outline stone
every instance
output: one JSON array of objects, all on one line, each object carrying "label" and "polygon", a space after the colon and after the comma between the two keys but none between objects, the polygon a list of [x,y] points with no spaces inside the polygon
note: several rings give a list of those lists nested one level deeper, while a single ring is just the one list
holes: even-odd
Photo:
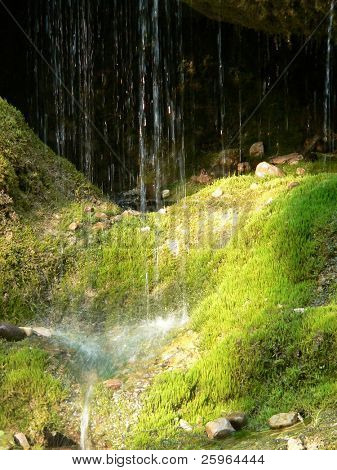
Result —
[{"label": "stone", "polygon": [[0,324],[0,338],[2,338],[8,341],[20,341],[26,338],[26,333],[20,328],[14,325],[3,323],[4,324]]},{"label": "stone", "polygon": [[28,337],[32,336],[34,333],[32,328],[30,327],[20,327],[21,330],[24,331],[25,335]]},{"label": "stone", "polygon": [[270,159],[270,163],[278,165],[281,164],[296,164],[304,158],[303,155],[297,153],[294,153],[290,154],[282,156],[274,157]]},{"label": "stone", "polygon": [[305,450],[305,447],[301,439],[299,438],[289,438],[287,442],[287,449],[290,450]]},{"label": "stone", "polygon": [[68,227],[68,230],[70,231],[74,231],[73,232],[78,230],[80,228],[80,224],[76,222],[71,223]]},{"label": "stone", "polygon": [[302,176],[306,174],[306,172],[305,168],[301,167],[300,167],[296,169],[296,173],[298,176]]},{"label": "stone", "polygon": [[250,148],[249,153],[251,158],[260,159],[262,159],[264,156],[265,151],[263,142],[255,142]]},{"label": "stone", "polygon": [[105,387],[112,390],[118,390],[122,387],[123,383],[121,380],[117,379],[110,379],[103,382]]},{"label": "stone", "polygon": [[238,163],[237,168],[238,174],[241,175],[250,173],[251,169],[251,166],[249,162],[240,162],[242,163]]},{"label": "stone", "polygon": [[288,184],[288,189],[291,190],[295,188],[296,187],[300,186],[300,183],[295,181],[296,182],[292,182]]},{"label": "stone", "polygon": [[285,176],[284,172],[277,167],[266,162],[262,162],[258,164],[256,168],[255,175],[260,178],[265,178],[263,177],[270,176],[281,177]]},{"label": "stone", "polygon": [[106,213],[102,212],[97,212],[95,214],[95,218],[98,220],[100,220],[104,221],[108,219],[108,217]]},{"label": "stone", "polygon": [[193,430],[192,426],[186,421],[182,419],[180,419],[179,423],[179,427],[185,431],[188,432],[192,432]]},{"label": "stone", "polygon": [[52,336],[52,332],[50,329],[43,327],[32,327],[33,333],[38,336],[42,337],[49,338]]},{"label": "stone", "polygon": [[84,212],[87,213],[93,213],[95,209],[94,208],[93,206],[87,206],[84,208]]},{"label": "stone", "polygon": [[268,423],[271,429],[279,429],[288,427],[292,426],[298,422],[299,420],[298,413],[296,412],[290,412],[288,413],[282,413],[272,416],[268,421]]},{"label": "stone", "polygon": [[236,431],[242,429],[245,425],[247,422],[247,417],[245,413],[241,412],[233,412],[225,416],[225,417],[231,424]]},{"label": "stone", "polygon": [[212,179],[212,177],[208,175],[208,174],[205,169],[202,169],[199,175],[200,176],[193,176],[192,175],[191,180],[193,183],[202,184],[207,184],[211,183]]},{"label": "stone", "polygon": [[221,188],[217,188],[212,194],[213,199],[214,198],[218,198],[222,196],[223,192]]},{"label": "stone", "polygon": [[209,439],[220,439],[228,436],[235,432],[234,428],[228,419],[224,418],[219,418],[215,420],[207,423],[206,426],[206,432]]},{"label": "stone", "polygon": [[162,191],[162,199],[168,199],[166,198],[170,197],[170,190],[166,189]]},{"label": "stone", "polygon": [[315,437],[313,438],[308,438],[307,437],[305,446],[307,450],[317,450],[324,449],[324,442],[319,438]]},{"label": "stone", "polygon": [[126,210],[120,215],[123,217],[136,216],[140,216],[142,213],[138,211],[130,209]]},{"label": "stone", "polygon": [[227,149],[223,150],[217,154],[215,156],[211,164],[211,168],[214,168],[218,166],[228,169],[229,169],[236,166],[240,161],[240,149]]},{"label": "stone", "polygon": [[25,450],[29,450],[30,449],[30,445],[26,437],[22,432],[19,432],[14,434],[14,442],[23,449]]},{"label": "stone", "polygon": [[309,137],[305,140],[304,145],[304,154],[307,155],[316,150],[317,145],[321,139],[319,135],[317,134],[312,137]]}]

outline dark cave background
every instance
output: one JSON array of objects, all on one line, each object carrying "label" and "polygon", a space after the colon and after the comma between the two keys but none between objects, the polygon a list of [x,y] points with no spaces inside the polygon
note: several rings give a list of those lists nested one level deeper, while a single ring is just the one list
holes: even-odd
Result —
[{"label": "dark cave background", "polygon": [[[267,156],[295,151],[302,151],[305,139],[316,134],[322,136],[324,108],[326,65],[326,37],[312,40],[242,132],[242,148],[244,161],[251,143],[260,140],[265,142]],[[207,165],[208,156],[220,151],[222,146],[219,130],[221,108],[219,102],[220,91],[219,76],[218,43],[219,23],[206,18],[184,5],[182,9],[182,36],[184,79],[184,133],[187,177]],[[222,22],[222,56],[224,71],[225,118],[224,123],[225,133],[224,146],[239,147],[238,139],[231,141],[238,131],[240,120],[244,121],[295,54],[305,39],[301,36],[288,38],[257,32]],[[37,118],[38,106],[32,99],[36,85],[32,47],[6,11],[0,5],[0,59],[1,63],[0,84],[0,95],[23,112],[28,122],[41,137],[43,133]],[[139,171],[138,150],[137,145],[124,159],[134,178],[126,176],[122,167],[114,160],[114,165],[117,169],[112,178],[109,170],[113,157],[106,154],[99,139],[94,139],[92,151],[92,180],[107,193],[113,193],[136,186]],[[49,115],[47,143],[56,151],[54,104],[53,100],[52,79],[40,62],[45,82],[43,100],[44,113]],[[30,4],[15,0],[5,2],[25,31],[30,32],[34,13]],[[332,53],[331,70],[331,129],[334,129],[336,101],[334,73],[336,63]],[[103,17],[104,24],[106,51],[114,48],[112,29],[109,25],[116,10]],[[119,155],[124,148],[128,133],[122,129],[120,142],[116,141],[113,129],[109,135],[109,144]],[[103,92],[95,86],[93,93],[94,120],[98,128],[102,127],[101,109],[94,100]],[[75,151],[65,151],[65,156],[81,170],[85,171],[75,147]],[[127,111],[131,114],[131,123],[127,126],[136,134],[135,124],[138,119],[138,102]],[[105,106],[111,110],[111,127],[120,125],[115,115],[116,104],[109,98]],[[115,71],[107,69],[108,85],[104,91],[109,97],[109,86],[113,87]],[[137,11],[130,14],[129,26],[137,29]],[[39,0],[34,3],[36,9],[39,2],[42,25],[44,4],[49,3]],[[175,172],[169,172],[165,184],[173,183],[176,178]],[[137,42],[128,44],[129,49],[137,51]],[[159,27],[163,27],[167,18],[161,15]],[[94,71],[94,83],[100,71],[98,66]],[[134,2],[128,0],[129,8],[130,13]],[[162,44],[161,54],[165,55],[165,44]],[[138,87],[135,73],[134,88]],[[108,1],[104,8],[110,9]],[[163,9],[164,0],[159,0]],[[62,0],[58,0],[62,9]]]}]

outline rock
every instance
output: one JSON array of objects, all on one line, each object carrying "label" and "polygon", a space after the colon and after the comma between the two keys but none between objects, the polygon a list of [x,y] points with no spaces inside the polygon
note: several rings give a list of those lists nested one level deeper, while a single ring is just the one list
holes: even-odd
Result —
[{"label": "rock", "polygon": [[240,161],[240,149],[225,149],[220,152],[214,157],[212,162],[211,164],[211,168],[214,168],[218,166],[228,169],[229,169],[236,166]]},{"label": "rock", "polygon": [[123,217],[136,216],[140,216],[142,213],[138,211],[130,209],[126,210],[120,215]]},{"label": "rock", "polygon": [[218,198],[222,196],[223,192],[221,188],[216,189],[212,194],[213,199],[214,198]]},{"label": "rock", "polygon": [[93,206],[87,206],[84,208],[84,212],[87,213],[93,213],[95,209],[94,208]]},{"label": "rock", "polygon": [[241,175],[250,173],[251,169],[251,166],[249,162],[240,162],[242,163],[238,163],[237,168],[238,174]]},{"label": "rock", "polygon": [[320,439],[315,437],[313,438],[307,438],[306,440],[306,444],[305,446],[307,450],[319,450],[324,448],[324,442]]},{"label": "rock", "polygon": [[33,327],[32,329],[34,334],[41,337],[49,338],[52,336],[52,332],[50,329],[43,327]]},{"label": "rock", "polygon": [[287,449],[290,450],[305,450],[305,447],[301,439],[299,438],[289,438],[287,444]]},{"label": "rock", "polygon": [[57,431],[52,431],[46,428],[45,428],[43,432],[44,432],[45,446],[47,449],[52,449],[71,448],[78,447],[77,443],[72,439]]},{"label": "rock", "polygon": [[180,419],[179,423],[179,427],[185,431],[188,432],[192,432],[193,430],[192,426],[186,421],[182,419]]},{"label": "rock", "polygon": [[100,220],[104,221],[108,219],[108,217],[106,213],[102,212],[97,212],[95,214],[95,218],[98,220]]},{"label": "rock", "polygon": [[167,212],[167,209],[166,208],[162,208],[158,210],[158,213],[163,215],[164,214],[168,213]]},{"label": "rock", "polygon": [[205,169],[202,169],[199,176],[192,176],[191,179],[192,182],[200,184],[207,184],[211,183],[212,179],[212,177],[208,175],[208,174]]},{"label": "rock", "polygon": [[299,420],[298,413],[296,412],[291,412],[287,413],[281,413],[273,416],[269,419],[268,423],[271,429],[279,429],[292,426],[298,422]]},{"label": "rock", "polygon": [[234,412],[225,416],[225,417],[231,424],[236,431],[242,429],[243,427],[247,422],[247,417],[245,413],[241,412]]},{"label": "rock", "polygon": [[32,328],[30,327],[20,327],[21,330],[24,331],[25,335],[28,337],[32,336],[34,333]]},{"label": "rock", "polygon": [[300,183],[295,181],[296,182],[292,182],[288,184],[288,189],[291,190],[295,188],[296,187],[300,186]]},{"label": "rock", "polygon": [[92,229],[97,232],[100,231],[102,231],[107,228],[107,225],[103,222],[98,222],[92,226]]},{"label": "rock", "polygon": [[321,140],[320,136],[316,134],[312,137],[310,137],[305,140],[304,147],[304,154],[307,155],[316,150],[318,145]]},{"label": "rock", "polygon": [[162,199],[167,199],[170,195],[170,190],[166,189],[167,190],[163,190],[162,193]]},{"label": "rock", "polygon": [[8,341],[20,341],[26,338],[26,333],[20,328],[16,326],[4,323],[0,325],[0,338],[2,338]]},{"label": "rock", "polygon": [[234,432],[235,432],[235,430],[231,423],[230,423],[228,419],[224,418],[219,418],[215,420],[207,423],[206,426],[206,432],[209,439],[220,439],[228,436]]},{"label": "rock", "polygon": [[306,174],[306,172],[305,168],[299,167],[298,169],[297,167],[296,173],[297,175],[302,176],[305,174]]},{"label": "rock", "polygon": [[110,379],[103,382],[106,388],[114,390],[118,390],[122,387],[123,383],[121,380],[117,379]]},{"label": "rock", "polygon": [[23,449],[25,450],[29,450],[30,449],[30,445],[26,437],[22,432],[19,432],[14,434],[14,442],[18,445]]},{"label": "rock", "polygon": [[80,228],[80,224],[76,222],[71,223],[68,227],[68,230],[71,231],[75,231],[79,229]]},{"label": "rock", "polygon": [[260,159],[262,159],[264,156],[265,149],[264,148],[264,143],[262,142],[255,142],[250,148],[249,153],[251,158]]},{"label": "rock", "polygon": [[257,177],[262,178],[266,176],[270,176],[281,177],[285,176],[285,175],[282,170],[281,170],[277,167],[266,162],[261,162],[261,163],[257,165],[256,169],[255,174]]},{"label": "rock", "polygon": [[301,155],[297,153],[294,153],[290,154],[282,156],[274,157],[270,159],[270,163],[277,164],[275,165],[284,164],[296,164],[304,158],[303,155]]}]

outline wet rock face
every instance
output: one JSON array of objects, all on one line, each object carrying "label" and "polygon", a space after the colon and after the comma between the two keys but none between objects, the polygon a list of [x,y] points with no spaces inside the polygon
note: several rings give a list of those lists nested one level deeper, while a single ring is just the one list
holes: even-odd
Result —
[{"label": "wet rock face", "polygon": [[[322,0],[318,0],[314,2],[311,0],[299,0],[294,8],[294,0],[280,0],[276,3],[275,0],[246,0],[238,2],[237,0],[182,0],[193,8],[209,18],[240,25],[251,29],[264,31],[270,33],[279,33],[287,35],[292,33],[309,35],[317,25],[329,8],[328,3]],[[303,20],[304,16],[306,19],[305,23]],[[320,33],[324,34],[323,29]]]},{"label": "wet rock face", "polygon": [[26,334],[23,330],[18,327],[9,324],[3,323],[4,324],[0,324],[0,338],[2,338],[8,341],[20,341],[26,338]]}]

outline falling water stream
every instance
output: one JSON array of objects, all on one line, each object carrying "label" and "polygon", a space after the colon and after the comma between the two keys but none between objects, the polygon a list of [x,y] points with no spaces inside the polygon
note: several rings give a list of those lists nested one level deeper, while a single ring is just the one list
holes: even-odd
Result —
[{"label": "falling water stream", "polygon": [[323,131],[324,139],[327,145],[327,150],[332,152],[332,144],[333,140],[331,134],[331,57],[333,24],[334,16],[334,0],[332,0],[330,6],[330,14],[328,24],[327,44],[326,63],[325,91],[324,96],[324,124]]}]

